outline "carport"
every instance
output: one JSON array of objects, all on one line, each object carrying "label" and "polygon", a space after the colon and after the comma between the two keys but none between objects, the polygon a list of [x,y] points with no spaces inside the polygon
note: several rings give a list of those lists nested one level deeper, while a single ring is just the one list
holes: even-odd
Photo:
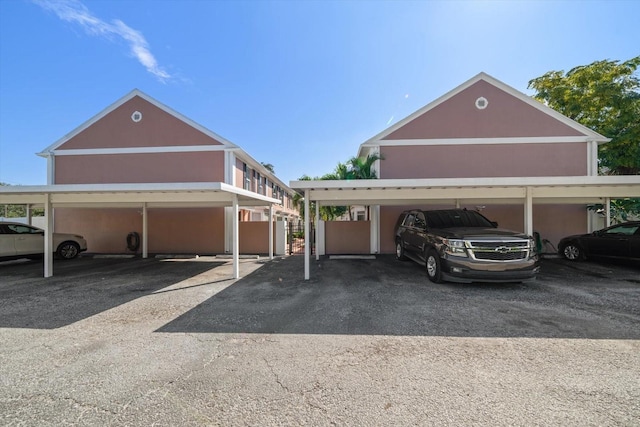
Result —
[{"label": "carport", "polygon": [[[309,212],[311,202],[316,202],[316,210],[315,217],[317,222],[320,206],[335,206],[360,205],[371,206],[371,253],[378,253],[380,247],[379,222],[379,207],[383,205],[395,206],[424,205],[451,205],[459,208],[462,204],[519,204],[524,206],[524,217],[525,233],[533,235],[533,204],[590,204],[601,203],[606,206],[606,224],[610,225],[610,199],[640,197],[640,176],[570,176],[568,177],[517,177],[471,178],[407,179],[343,180],[292,181],[289,186],[304,195],[305,212]],[[309,215],[305,215],[305,280],[310,279],[310,247],[309,234],[310,222]]]},{"label": "carport", "polygon": [[0,191],[0,204],[17,204],[44,207],[46,223],[45,231],[44,266],[44,277],[53,277],[53,209],[58,207],[89,208],[140,208],[142,213],[142,258],[148,258],[147,208],[231,207],[233,220],[231,233],[232,241],[233,277],[239,279],[239,206],[253,207],[262,206],[269,206],[269,257],[273,259],[273,204],[281,204],[280,200],[265,196],[220,182],[197,182],[193,183],[104,184],[82,184],[3,187]]}]

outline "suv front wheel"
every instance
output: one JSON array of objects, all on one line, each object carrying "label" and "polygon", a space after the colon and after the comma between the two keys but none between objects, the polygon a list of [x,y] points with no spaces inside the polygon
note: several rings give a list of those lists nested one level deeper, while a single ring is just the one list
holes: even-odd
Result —
[{"label": "suv front wheel", "polygon": [[432,282],[437,283],[442,282],[442,274],[440,258],[439,257],[435,250],[432,249],[428,251],[426,258],[426,268],[428,277]]},{"label": "suv front wheel", "polygon": [[406,256],[404,254],[404,248],[403,248],[401,240],[397,240],[396,243],[396,259],[403,261],[406,260]]}]

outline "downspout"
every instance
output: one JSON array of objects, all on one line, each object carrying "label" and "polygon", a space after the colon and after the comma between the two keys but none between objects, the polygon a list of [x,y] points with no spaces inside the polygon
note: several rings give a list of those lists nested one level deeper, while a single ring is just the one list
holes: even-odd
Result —
[{"label": "downspout", "polygon": [[54,185],[55,183],[55,157],[53,152],[48,152],[46,153],[47,165],[47,185]]}]

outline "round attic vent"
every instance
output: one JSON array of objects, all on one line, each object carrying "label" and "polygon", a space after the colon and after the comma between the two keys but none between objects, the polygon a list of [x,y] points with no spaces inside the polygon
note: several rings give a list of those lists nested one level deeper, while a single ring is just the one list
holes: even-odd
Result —
[{"label": "round attic vent", "polygon": [[131,116],[132,121],[137,123],[141,121],[142,119],[142,113],[138,111],[134,111]]},{"label": "round attic vent", "polygon": [[486,108],[488,105],[488,101],[487,99],[483,97],[479,97],[475,102],[475,104],[476,108],[481,109],[481,110]]}]

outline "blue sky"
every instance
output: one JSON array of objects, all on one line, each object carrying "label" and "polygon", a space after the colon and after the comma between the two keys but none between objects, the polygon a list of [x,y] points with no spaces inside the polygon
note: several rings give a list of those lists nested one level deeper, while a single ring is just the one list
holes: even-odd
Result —
[{"label": "blue sky", "polygon": [[35,155],[136,87],[142,91],[238,145],[258,161],[274,164],[277,175],[286,183],[303,175],[319,176],[332,171],[337,163],[356,155],[359,144],[482,71],[528,94],[527,81],[551,70],[566,70],[602,59],[625,60],[640,54],[640,1],[273,1],[140,0],[136,1],[0,0],[0,182],[27,185],[46,184],[46,161]]}]

